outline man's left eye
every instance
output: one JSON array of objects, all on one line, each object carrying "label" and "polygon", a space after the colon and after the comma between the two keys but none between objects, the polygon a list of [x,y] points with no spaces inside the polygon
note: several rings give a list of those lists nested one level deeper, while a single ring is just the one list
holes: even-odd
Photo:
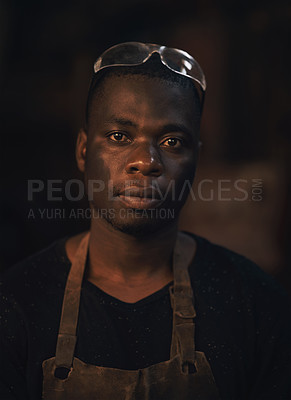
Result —
[{"label": "man's left eye", "polygon": [[181,146],[182,145],[182,141],[180,139],[176,138],[172,137],[174,138],[169,138],[163,141],[161,144],[162,145],[166,147],[170,147],[177,148]]}]

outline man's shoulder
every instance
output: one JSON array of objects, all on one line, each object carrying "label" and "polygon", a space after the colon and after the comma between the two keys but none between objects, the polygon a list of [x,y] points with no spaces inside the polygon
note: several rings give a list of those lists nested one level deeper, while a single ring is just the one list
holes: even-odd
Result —
[{"label": "man's shoulder", "polygon": [[196,240],[197,246],[196,255],[192,264],[189,269],[191,277],[195,280],[204,280],[209,287],[212,285],[223,287],[227,290],[234,288],[242,295],[249,296],[254,295],[259,296],[272,295],[275,297],[285,298],[288,302],[288,297],[285,291],[277,281],[254,262],[246,257],[231,250],[223,246],[213,243],[207,239],[193,233],[187,232]]},{"label": "man's shoulder", "polygon": [[66,237],[53,242],[52,244],[30,256],[1,273],[0,278],[0,291],[3,293],[10,293],[16,297],[19,295],[33,291],[35,292],[43,290],[50,285],[58,284],[60,282],[65,283],[66,278],[69,268],[70,263],[65,252],[65,245]]}]

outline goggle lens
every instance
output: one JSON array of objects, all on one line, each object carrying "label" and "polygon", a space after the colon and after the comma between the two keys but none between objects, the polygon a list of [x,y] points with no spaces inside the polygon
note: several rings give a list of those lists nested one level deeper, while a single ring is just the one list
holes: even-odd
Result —
[{"label": "goggle lens", "polygon": [[206,82],[204,74],[200,66],[194,58],[184,51],[154,44],[146,44],[138,42],[126,42],[114,46],[105,51],[97,60],[94,65],[94,72],[97,73],[98,71],[107,67],[118,66],[127,66],[131,65],[133,66],[142,64],[155,52],[159,53],[162,63],[175,72],[192,79],[198,83],[204,93],[206,89]]}]

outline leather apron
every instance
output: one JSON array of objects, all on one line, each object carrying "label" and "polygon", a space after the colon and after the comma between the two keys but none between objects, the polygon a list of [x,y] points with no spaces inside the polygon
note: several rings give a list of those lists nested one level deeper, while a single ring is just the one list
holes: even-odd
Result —
[{"label": "leather apron", "polygon": [[[194,342],[195,328],[194,319],[196,315],[193,300],[193,294],[188,269],[194,255],[195,244],[193,239],[188,235],[179,232],[174,251],[173,260],[174,283],[170,288],[171,305],[173,309],[173,324],[170,360],[155,364],[143,369],[133,370],[127,370],[103,367],[87,364],[74,356],[81,289],[87,256],[89,237],[89,233],[83,238],[77,251],[68,276],[65,291],[55,357],[45,360],[42,365],[43,369],[43,392],[42,399],[47,400],[168,400],[215,400],[220,398],[210,366],[203,352],[196,351]],[[60,379],[58,372],[66,370],[67,374]]]}]

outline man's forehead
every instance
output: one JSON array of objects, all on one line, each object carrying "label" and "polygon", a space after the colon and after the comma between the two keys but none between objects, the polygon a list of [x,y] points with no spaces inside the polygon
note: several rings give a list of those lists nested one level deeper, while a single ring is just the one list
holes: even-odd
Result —
[{"label": "man's forehead", "polygon": [[[106,79],[102,84],[102,90],[95,96],[97,100],[94,105],[99,106],[106,103],[106,108],[111,108],[117,106],[123,109],[131,108],[136,104],[139,109],[143,108],[152,110],[150,112],[155,112],[157,105],[158,107],[157,111],[161,112],[161,109],[168,108],[184,109],[188,102],[193,103],[193,92],[188,88],[186,89],[175,83],[157,78],[153,78],[140,75],[113,76]],[[100,102],[97,101],[99,96]]]},{"label": "man's forehead", "polygon": [[95,122],[107,125],[113,124],[125,127],[137,127],[146,126],[154,123],[160,126],[172,124],[191,124],[195,113],[193,110],[193,99],[186,93],[177,87],[170,87],[151,81],[144,81],[113,79],[104,87],[103,94],[100,99],[93,102],[91,112],[92,119],[96,119]]}]

